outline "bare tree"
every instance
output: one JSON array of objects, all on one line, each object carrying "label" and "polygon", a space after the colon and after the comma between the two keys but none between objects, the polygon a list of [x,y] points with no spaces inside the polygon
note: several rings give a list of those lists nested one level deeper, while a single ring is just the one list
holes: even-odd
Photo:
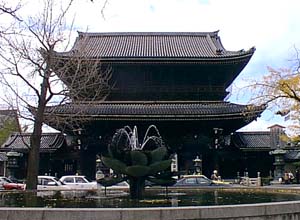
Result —
[{"label": "bare tree", "polygon": [[[58,106],[62,104],[79,100],[88,102],[96,99],[103,100],[109,91],[109,81],[111,77],[110,71],[100,71],[101,66],[99,61],[90,61],[83,56],[79,50],[74,59],[66,59],[58,58],[56,51],[65,50],[72,31],[72,25],[67,25],[65,21],[74,0],[71,0],[67,3],[61,3],[59,10],[57,10],[57,2],[54,0],[45,0],[41,13],[37,13],[35,17],[23,18],[17,14],[14,26],[18,31],[11,35],[3,35],[1,41],[4,46],[0,54],[2,66],[1,82],[11,90],[15,97],[21,117],[32,121],[33,127],[33,131],[30,139],[26,184],[27,189],[36,189],[37,185],[37,177],[39,169],[39,158],[40,144],[42,133],[42,127],[45,121],[45,109],[50,105],[54,105]],[[70,123],[71,118],[65,119]]]}]

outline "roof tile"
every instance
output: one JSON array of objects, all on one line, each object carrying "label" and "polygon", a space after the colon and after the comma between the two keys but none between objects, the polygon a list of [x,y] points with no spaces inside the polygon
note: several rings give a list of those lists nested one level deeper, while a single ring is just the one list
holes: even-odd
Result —
[{"label": "roof tile", "polygon": [[193,58],[197,59],[200,58],[204,59],[211,58],[225,58],[248,55],[252,56],[254,49],[254,47],[247,51],[242,50],[236,51],[227,51],[223,46],[218,35],[218,32],[129,32],[119,33],[115,32],[111,33],[84,33],[80,32],[71,51],[64,53],[57,53],[63,56],[73,56],[80,52],[80,56],[106,59],[107,58],[111,58],[115,59],[122,58]]},{"label": "roof tile", "polygon": [[48,107],[45,112],[53,112],[58,115],[68,115],[72,114],[81,115],[108,116],[112,117],[129,116],[140,116],[173,117],[181,116],[184,117],[200,117],[204,118],[215,117],[229,117],[233,116],[254,118],[264,110],[264,107],[260,106],[254,106],[250,107],[249,105],[240,105],[221,101],[211,102],[207,102],[201,101],[203,102],[137,102],[133,103],[127,102],[112,102],[90,103],[88,104],[83,102],[66,104],[67,105]]},{"label": "roof tile", "polygon": [[[28,147],[30,142],[30,137],[31,133],[21,133],[23,134],[17,133],[13,133],[0,148],[0,151],[7,151],[11,150],[22,151],[28,151]],[[64,137],[61,133],[45,133],[42,135],[41,142],[40,151],[43,152],[52,152],[56,150],[62,146],[64,142],[65,138]]]}]

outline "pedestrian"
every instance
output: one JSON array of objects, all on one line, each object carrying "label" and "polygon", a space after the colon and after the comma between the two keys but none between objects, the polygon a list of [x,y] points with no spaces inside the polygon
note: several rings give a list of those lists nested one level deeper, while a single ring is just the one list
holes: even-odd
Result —
[{"label": "pedestrian", "polygon": [[285,184],[288,184],[289,182],[289,176],[287,171],[285,171],[284,174],[283,179]]},{"label": "pedestrian", "polygon": [[290,171],[289,170],[288,175],[289,183],[293,183],[294,177],[293,173]]},{"label": "pedestrian", "polygon": [[221,179],[219,175],[218,177],[218,171],[216,170],[214,170],[211,176],[211,180],[216,180],[217,181]]},{"label": "pedestrian", "polygon": [[299,168],[297,168],[295,172],[296,182],[298,185],[300,180],[300,175]]}]

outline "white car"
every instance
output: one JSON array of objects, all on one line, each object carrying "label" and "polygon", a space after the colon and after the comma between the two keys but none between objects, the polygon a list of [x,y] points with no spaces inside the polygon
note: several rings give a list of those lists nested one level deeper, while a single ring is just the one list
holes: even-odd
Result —
[{"label": "white car", "polygon": [[69,175],[65,176],[62,176],[59,180],[68,186],[72,189],[81,190],[96,190],[98,189],[98,185],[96,181],[92,181],[88,180],[85,176],[81,175]]},{"label": "white car", "polygon": [[61,182],[58,178],[51,176],[38,176],[38,179],[37,190],[62,190],[60,191],[67,190],[71,190],[70,187]]}]

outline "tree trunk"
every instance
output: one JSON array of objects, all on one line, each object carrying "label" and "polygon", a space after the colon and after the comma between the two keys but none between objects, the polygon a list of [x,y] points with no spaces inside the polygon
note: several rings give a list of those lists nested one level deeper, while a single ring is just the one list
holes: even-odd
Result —
[{"label": "tree trunk", "polygon": [[[42,122],[36,123],[41,120],[36,120],[36,121],[34,125],[34,129],[32,135],[31,133],[30,142],[30,150],[28,156],[28,160],[26,184],[26,189],[33,190],[37,189],[37,178],[39,171],[39,155],[41,138],[42,128]],[[39,115],[38,112],[37,115]]]},{"label": "tree trunk", "polygon": [[131,199],[139,199],[139,200],[144,198],[145,184],[145,178],[141,177],[138,177],[134,178],[134,177],[129,179],[130,187],[130,195]]},{"label": "tree trunk", "polygon": [[49,85],[48,81],[50,72],[46,71],[43,81],[41,85],[41,92],[39,97],[38,104],[36,111],[34,114],[34,128],[30,138],[30,148],[28,156],[28,160],[26,184],[26,189],[31,190],[36,190],[37,188],[37,177],[39,173],[40,146],[42,133],[42,127],[44,118],[44,114],[46,103],[47,92],[49,87]]},{"label": "tree trunk", "polygon": [[30,143],[31,148],[28,155],[28,163],[27,172],[26,185],[26,189],[31,190],[37,189],[37,179],[39,167],[39,152],[40,138],[36,135],[33,133],[31,137],[31,139]]}]

